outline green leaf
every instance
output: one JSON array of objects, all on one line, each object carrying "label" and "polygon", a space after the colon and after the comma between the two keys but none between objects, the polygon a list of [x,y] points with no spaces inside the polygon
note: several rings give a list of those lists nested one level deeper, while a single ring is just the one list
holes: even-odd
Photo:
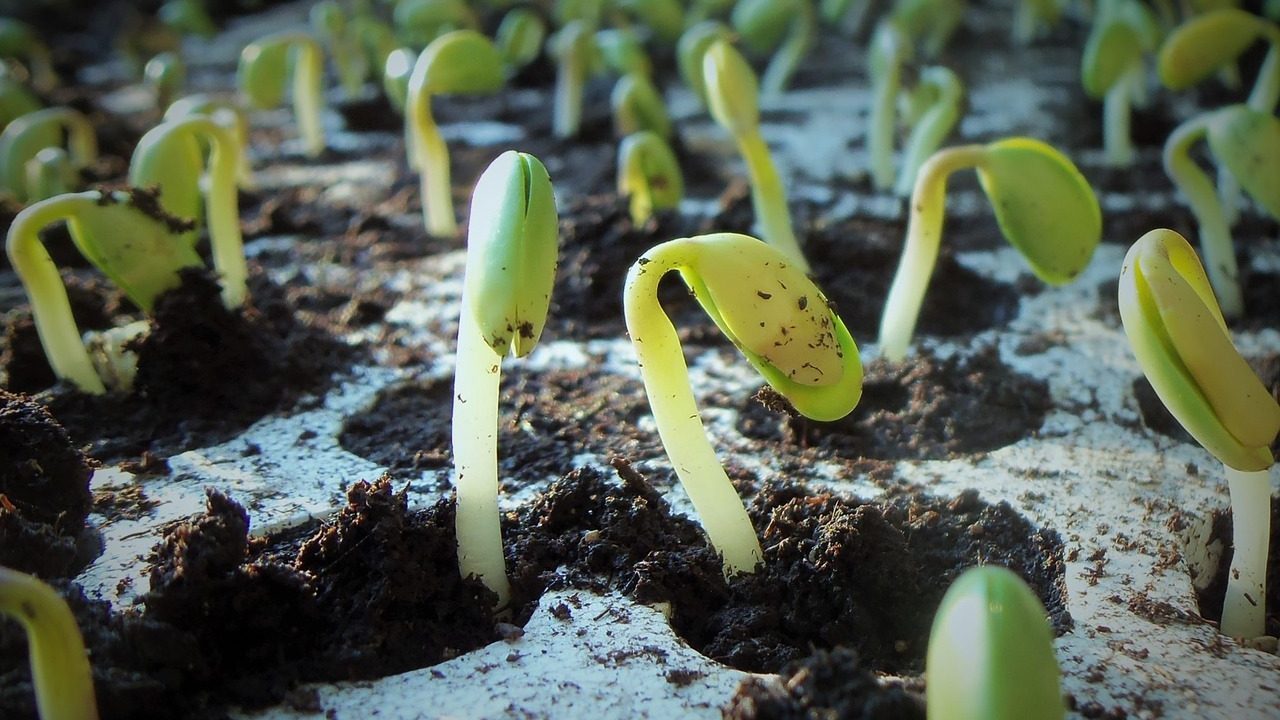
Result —
[{"label": "green leaf", "polygon": [[1280,220],[1280,118],[1254,110],[1246,105],[1237,105],[1215,112],[1208,126],[1207,140],[1215,158],[1227,168],[1245,190],[1275,218]]},{"label": "green leaf", "polygon": [[1001,230],[1007,240],[1024,255],[1034,273],[1044,282],[1055,285],[1069,282],[1087,266],[1101,237],[1101,214],[1097,199],[1088,183],[1069,159],[1045,143],[1030,138],[1011,138],[988,145],[977,171],[982,186],[992,204]]},{"label": "green leaf", "polygon": [[1128,251],[1121,271],[1118,294],[1121,317],[1134,354],[1156,393],[1181,425],[1202,445],[1226,465],[1245,471],[1264,470],[1274,462],[1268,447],[1280,431],[1280,407],[1233,346],[1206,275],[1194,251],[1182,236],[1171,230],[1159,229],[1148,232]]},{"label": "green leaf", "polygon": [[850,413],[861,397],[863,371],[855,341],[818,287],[777,249],[749,236],[731,233],[719,233],[697,237],[702,260],[681,271],[682,277],[709,316],[775,390],[787,397],[801,414],[820,421],[834,421]]},{"label": "green leaf", "polygon": [[403,0],[395,5],[393,21],[398,36],[405,44],[417,47],[424,47],[444,34],[455,30],[479,28],[479,23],[474,13],[464,0]]},{"label": "green leaf", "polygon": [[1238,57],[1257,40],[1263,29],[1262,20],[1240,9],[1229,8],[1212,11],[1191,19],[1174,30],[1166,39],[1159,52],[1157,68],[1161,82],[1170,89],[1182,90],[1198,83],[1220,68]]},{"label": "green leaf", "polygon": [[1020,577],[1004,567],[984,566],[967,570],[947,590],[933,621],[927,656],[927,701],[929,720],[1060,720],[1065,714],[1060,688],[1060,672],[1052,644],[1052,635],[1042,603]]},{"label": "green leaf", "polygon": [[468,236],[466,283],[477,290],[472,308],[484,339],[499,355],[505,355],[509,347],[517,357],[525,356],[536,346],[546,321],[558,256],[558,218],[551,181],[544,166],[533,156],[508,150],[498,157],[482,174],[474,188]]},{"label": "green leaf", "polygon": [[502,54],[487,37],[473,30],[457,30],[440,36],[425,49],[416,62],[409,85],[420,84],[425,95],[446,94],[481,94],[498,92],[504,81],[504,66]]},{"label": "green leaf", "polygon": [[698,23],[687,30],[678,41],[676,50],[678,67],[682,78],[688,87],[705,103],[706,99],[706,85],[703,73],[703,57],[707,49],[717,40],[731,41],[732,34],[729,28],[721,22],[713,20],[707,20]]},{"label": "green leaf", "polygon": [[764,53],[774,48],[781,43],[798,11],[796,0],[740,0],[735,4],[731,17],[731,24],[741,38],[744,45],[754,52]]},{"label": "green leaf", "polygon": [[652,71],[652,65],[640,41],[632,31],[624,29],[607,29],[595,32],[594,41],[606,66],[618,75],[638,74],[649,75]]},{"label": "green leaf", "polygon": [[111,279],[143,312],[150,312],[158,295],[180,285],[179,271],[185,267],[202,267],[202,260],[191,246],[176,237],[183,227],[156,210],[149,195],[136,193],[131,197],[123,193],[117,193],[103,203],[88,207],[67,221],[73,241],[85,257]]},{"label": "green leaf", "polygon": [[290,74],[290,53],[294,37],[293,32],[263,38],[247,45],[240,54],[237,76],[237,85],[254,108],[267,109],[277,107],[284,101],[286,83]]},{"label": "green leaf", "polygon": [[526,66],[539,56],[547,33],[546,24],[539,15],[527,8],[517,7],[506,13],[495,34],[495,43],[500,49],[507,64],[517,68]]},{"label": "green leaf", "polygon": [[644,130],[650,130],[665,138],[671,135],[671,125],[662,96],[647,75],[640,74],[628,74],[618,80],[611,96],[611,103],[617,132],[620,137]]},{"label": "green leaf", "polygon": [[1133,28],[1117,20],[1096,24],[1087,41],[1082,59],[1082,80],[1085,91],[1091,98],[1100,99],[1109,91],[1134,64],[1140,62],[1142,50],[1140,38]]},{"label": "green leaf", "polygon": [[720,39],[713,42],[703,55],[703,74],[706,85],[709,109],[716,122],[727,129],[735,136],[754,130],[759,123],[758,79],[745,59],[728,41]]},{"label": "green leaf", "polygon": [[[199,142],[192,133],[172,131],[178,124],[170,122],[159,125],[146,133],[139,142],[131,158],[128,177],[130,185],[140,188],[156,188],[159,192],[159,203],[167,213],[185,220],[196,221],[200,220],[203,197],[200,187],[200,179],[205,167],[203,156]],[[190,246],[195,246],[196,236],[194,231],[181,234]]]}]

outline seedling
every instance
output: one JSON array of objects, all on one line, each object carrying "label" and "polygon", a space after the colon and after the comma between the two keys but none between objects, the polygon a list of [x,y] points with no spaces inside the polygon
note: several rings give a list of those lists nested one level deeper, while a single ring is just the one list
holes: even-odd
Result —
[{"label": "seedling", "polygon": [[1144,53],[1153,52],[1160,38],[1160,28],[1154,15],[1140,0],[1101,0],[1095,14],[1094,21],[1082,58],[1081,72],[1084,89],[1089,96],[1104,101],[1104,139],[1105,155],[1109,164],[1116,167],[1130,167],[1134,160],[1134,150],[1130,134],[1130,108],[1134,99],[1142,97],[1145,92]]},{"label": "seedling", "polygon": [[714,40],[703,55],[703,71],[710,111],[715,120],[733,136],[746,164],[750,180],[753,209],[764,240],[777,248],[802,272],[809,272],[809,267],[793,232],[785,190],[770,156],[768,147],[760,133],[757,80],[746,60],[726,40]]},{"label": "seedling", "polygon": [[44,107],[39,99],[33,94],[20,82],[0,72],[0,130],[4,129],[8,124],[17,118],[36,111]]},{"label": "seedling", "polygon": [[[409,81],[418,55],[408,48],[399,48],[394,50],[386,57],[383,67],[383,89],[384,93],[394,108],[403,114],[407,101]],[[409,128],[406,124],[406,149],[409,153],[410,162],[413,163]]]},{"label": "seedling", "polygon": [[675,43],[683,32],[685,25],[685,13],[681,0],[615,0],[614,4],[639,20],[640,24],[650,30],[659,41],[666,44]]},{"label": "seedling", "polygon": [[294,113],[307,155],[314,157],[324,151],[325,137],[321,121],[323,102],[322,73],[322,58],[320,44],[310,34],[295,32],[283,32],[265,37],[247,45],[240,55],[237,80],[238,86],[251,107],[262,109],[277,107],[283,100],[286,80],[292,72],[292,97]]},{"label": "seedling", "polygon": [[584,85],[593,65],[597,62],[594,56],[596,52],[592,37],[592,26],[583,20],[572,20],[549,38],[548,50],[557,62],[557,74],[554,97],[552,132],[559,138],[574,137],[578,132],[581,122]]},{"label": "seedling", "polygon": [[1199,228],[1201,249],[1204,255],[1210,280],[1227,318],[1237,318],[1243,313],[1243,298],[1229,223],[1212,181],[1191,156],[1191,149],[1200,139],[1207,139],[1212,155],[1220,166],[1219,177],[1230,177],[1256,199],[1273,217],[1280,218],[1280,183],[1276,179],[1276,168],[1280,166],[1280,120],[1266,112],[1259,112],[1246,105],[1235,105],[1195,117],[1178,126],[1166,141],[1163,155],[1165,171],[1187,198]]},{"label": "seedling", "polygon": [[233,133],[237,144],[240,149],[237,164],[237,179],[241,188],[253,188],[252,169],[247,155],[248,137],[248,121],[243,109],[234,102],[205,94],[194,94],[182,98],[172,103],[165,112],[164,121],[173,121],[196,115],[206,115]]},{"label": "seedling", "polygon": [[705,20],[690,27],[678,40],[676,52],[678,69],[683,80],[704,105],[708,105],[707,98],[706,84],[703,73],[703,57],[707,49],[717,40],[732,42],[733,34],[729,27],[717,20]]},{"label": "seedling", "polygon": [[613,28],[597,31],[593,38],[600,59],[607,68],[617,75],[640,74],[647,76],[652,75],[652,65],[641,41],[634,32],[628,29]]},{"label": "seedling", "polygon": [[500,50],[506,65],[514,69],[523,68],[537,58],[542,48],[547,32],[546,25],[541,16],[526,7],[511,8],[504,16],[495,34],[495,43]]},{"label": "seedling", "polygon": [[423,214],[427,233],[440,237],[452,237],[458,233],[451,195],[450,163],[447,148],[432,117],[430,99],[435,94],[480,94],[498,92],[504,81],[504,67],[501,54],[495,45],[484,35],[472,30],[457,30],[441,36],[432,42],[421,54],[414,65],[409,84],[406,108],[407,140],[410,153],[410,165],[419,172]]},{"label": "seedling", "polygon": [[912,193],[904,254],[890,288],[880,328],[881,355],[894,363],[905,358],[929,279],[937,259],[945,213],[946,182],[951,173],[961,169],[975,168],[983,189],[991,203],[1003,236],[1025,257],[1033,273],[1045,282],[1056,286],[1070,281],[1086,267],[1101,236],[1101,212],[1091,187],[1070,160],[1047,144],[1030,138],[1010,138],[984,145],[957,146],[937,152],[921,167]]},{"label": "seedling", "polygon": [[313,31],[326,46],[336,68],[340,84],[346,97],[353,98],[359,95],[370,70],[360,44],[360,39],[355,33],[355,28],[336,0],[321,0],[310,9],[310,21]]},{"label": "seedling", "polygon": [[1162,83],[1170,89],[1181,90],[1197,84],[1214,72],[1226,67],[1234,67],[1233,62],[1259,39],[1265,39],[1271,46],[1260,68],[1247,104],[1257,111],[1272,113],[1280,96],[1280,25],[1236,8],[1223,8],[1206,12],[1184,23],[1168,35],[1160,49],[1158,59],[1158,73]]},{"label": "seedling", "polygon": [[27,114],[10,122],[0,134],[0,189],[10,194],[19,202],[27,202],[32,198],[27,183],[27,165],[43,148],[60,146],[65,133],[72,167],[77,171],[90,165],[98,159],[97,134],[87,117],[75,110],[64,107],[52,107]]},{"label": "seedling", "polygon": [[633,226],[641,226],[651,218],[655,210],[676,208],[683,196],[684,187],[683,178],[677,159],[666,141],[656,133],[649,131],[642,131],[628,136],[620,143],[618,155],[617,194],[629,198],[629,208]]},{"label": "seedling", "polygon": [[615,134],[620,138],[641,131],[651,131],[665,138],[670,137],[672,131],[671,122],[667,114],[665,104],[658,90],[647,75],[639,73],[632,73],[622,76],[615,85],[611,98]]},{"label": "seedling", "polygon": [[365,12],[357,12],[350,20],[351,31],[355,38],[358,48],[364,54],[366,69],[366,77],[375,71],[380,73],[385,66],[388,56],[399,47],[398,41],[389,25],[377,17]]},{"label": "seedling", "polygon": [[910,194],[921,165],[938,150],[944,139],[952,132],[960,117],[964,100],[964,86],[958,76],[949,68],[942,66],[928,66],[921,71],[918,84],[912,91],[912,99],[919,115],[911,122],[913,127],[904,149],[901,169],[897,176],[895,192],[904,197]]},{"label": "seedling", "polygon": [[156,100],[156,107],[161,108],[167,108],[175,96],[181,93],[186,83],[186,65],[179,54],[171,52],[164,52],[152,57],[145,65],[143,73],[145,82],[150,88]]},{"label": "seedling", "polygon": [[54,70],[49,49],[40,39],[35,29],[23,22],[12,18],[0,17],[0,58],[15,58],[24,64],[33,87],[40,91],[48,91],[58,86],[59,80]]},{"label": "seedling", "polygon": [[466,267],[461,300],[452,425],[453,452],[457,476],[456,520],[459,566],[463,577],[477,575],[498,597],[498,610],[508,606],[511,591],[505,570],[498,507],[497,440],[499,384],[502,358],[509,352],[521,358],[534,349],[544,327],[556,270],[558,247],[558,220],[551,182],[543,165],[533,156],[509,150],[498,157],[480,177],[473,192]]},{"label": "seedling", "polygon": [[25,182],[29,201],[33,202],[64,193],[73,191],[78,183],[79,174],[66,151],[60,147],[45,147],[25,164]]},{"label": "seedling", "polygon": [[153,196],[138,192],[105,194],[95,191],[59,195],[33,204],[18,213],[8,231],[6,246],[7,255],[27,294],[41,345],[56,377],[71,382],[82,392],[100,395],[107,390],[85,348],[71,312],[69,300],[56,266],[40,240],[40,231],[54,223],[66,221],[71,238],[84,257],[106,274],[142,311],[150,313],[157,295],[180,284],[179,270],[201,266],[200,256],[178,235],[191,229],[191,224],[165,214]]},{"label": "seedling", "polygon": [[[240,229],[236,177],[241,148],[233,132],[207,116],[195,115],[184,119],[164,122],[146,133],[139,142],[131,159],[129,181],[136,187],[158,187],[161,193],[160,203],[169,214],[182,218],[198,219],[202,194],[214,266],[220,276],[223,303],[229,308],[240,307],[247,297],[247,268]],[[200,177],[205,166],[200,147],[209,146],[208,179],[202,192]],[[194,246],[194,235],[186,239]]]},{"label": "seedling", "polygon": [[192,34],[207,38],[213,37],[217,33],[217,28],[208,14],[201,0],[168,0],[157,10],[157,15],[162,23],[180,34]]},{"label": "seedling", "polygon": [[919,49],[925,59],[932,60],[940,56],[959,24],[967,7],[965,0],[895,0],[893,9],[890,16],[893,22],[897,23]]},{"label": "seedling", "polygon": [[896,127],[896,104],[899,91],[902,64],[910,59],[912,54],[911,42],[897,25],[891,21],[884,21],[879,24],[868,48],[868,62],[873,84],[873,98],[867,134],[867,141],[873,184],[877,190],[888,190],[894,186],[893,145]]},{"label": "seedling", "polygon": [[629,270],[624,289],[625,318],[661,440],[715,550],[722,555],[726,575],[754,571],[764,557],[757,536],[744,507],[715,454],[698,413],[678,336],[657,299],[659,281],[675,269],[708,315],[774,389],[787,398],[804,416],[827,422],[846,416],[857,404],[862,390],[862,368],[857,346],[841,320],[803,270],[781,251],[746,235],[720,233],[667,241],[647,251]]},{"label": "seedling", "polygon": [[1052,634],[1043,605],[1023,580],[1013,572],[1000,566],[985,566],[968,569],[949,587],[935,616],[930,635],[926,663],[928,720],[1061,720],[1065,714],[1060,685],[1060,671],[1053,649]]},{"label": "seedling", "polygon": [[20,623],[27,634],[32,679],[35,691],[37,710],[42,720],[96,720],[98,716],[91,668],[82,637],[73,614],[65,601],[53,588],[35,577],[0,566],[0,614],[7,615]]},{"label": "seedling", "polygon": [[1119,306],[1124,329],[1140,366],[1154,390],[1180,424],[1225,466],[1232,510],[1234,548],[1221,624],[1222,632],[1233,637],[1254,638],[1264,634],[1267,556],[1269,539],[1270,489],[1268,470],[1274,462],[1270,447],[1280,432],[1280,406],[1234,347],[1202,264],[1184,237],[1171,230],[1159,229],[1144,234],[1127,253],[1119,279]]},{"label": "seedling", "polygon": [[1064,3],[1059,0],[1018,0],[1015,4],[1015,13],[1013,25],[1013,39],[1016,45],[1028,46],[1039,35],[1055,26],[1061,17]]},{"label": "seedling", "polygon": [[443,35],[459,30],[479,30],[480,24],[475,14],[465,0],[403,0],[395,5],[392,21],[401,44],[412,47],[425,47]]},{"label": "seedling", "polygon": [[815,13],[811,0],[740,0],[735,4],[731,17],[731,23],[747,48],[760,53],[773,51],[773,55],[761,79],[760,85],[767,96],[775,96],[784,90],[799,64],[814,42],[816,31]]}]

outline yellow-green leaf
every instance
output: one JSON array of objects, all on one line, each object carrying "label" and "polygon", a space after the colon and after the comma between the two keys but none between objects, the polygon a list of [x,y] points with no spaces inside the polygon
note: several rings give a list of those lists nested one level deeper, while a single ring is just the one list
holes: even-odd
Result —
[{"label": "yellow-green leaf", "polygon": [[1157,68],[1161,82],[1170,89],[1181,90],[1196,84],[1244,52],[1259,37],[1263,21],[1247,12],[1232,7],[1207,12],[1182,24],[1167,37],[1159,52]]},{"label": "yellow-green leaf", "polygon": [[1243,188],[1276,219],[1280,219],[1280,118],[1254,110],[1246,105],[1237,105],[1216,112],[1208,125],[1207,139],[1215,158],[1227,167]]}]

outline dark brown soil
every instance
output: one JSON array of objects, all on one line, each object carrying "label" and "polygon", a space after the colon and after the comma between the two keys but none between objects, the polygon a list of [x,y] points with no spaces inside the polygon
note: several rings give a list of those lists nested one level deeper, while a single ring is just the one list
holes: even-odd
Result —
[{"label": "dark brown soil", "polygon": [[92,502],[89,484],[94,465],[72,441],[65,429],[52,418],[45,407],[22,395],[16,395],[0,390],[0,565],[48,579],[69,577],[89,560],[81,550],[87,545],[87,538],[81,538]]},{"label": "dark brown soil", "polygon": [[[502,481],[516,487],[551,476],[561,476],[573,468],[572,457],[587,450],[604,456],[658,451],[657,436],[636,430],[637,421],[650,411],[640,382],[596,369],[533,372],[525,369],[518,360],[505,363],[500,399],[499,464]],[[383,391],[368,410],[347,418],[338,440],[346,450],[387,467],[397,477],[415,477],[420,470],[445,468],[452,463],[452,433],[453,377],[401,385]]]},{"label": "dark brown soil", "polygon": [[830,651],[819,650],[809,657],[786,665],[777,680],[752,677],[743,682],[722,712],[725,720],[824,720],[830,718],[845,720],[922,720],[926,717],[924,699],[919,693],[907,689],[900,683],[881,680],[861,663],[856,652],[845,647]]},{"label": "dark brown soil", "polygon": [[847,458],[902,459],[944,459],[1000,448],[1036,434],[1051,404],[1046,383],[1014,372],[1000,361],[996,348],[989,347],[968,358],[938,358],[924,351],[897,365],[875,360],[866,367],[862,401],[848,417],[832,423],[817,422],[797,415],[786,400],[766,386],[742,410],[737,427],[748,437]]},{"label": "dark brown soil", "polygon": [[[1213,579],[1203,590],[1197,590],[1197,598],[1201,617],[1216,622],[1220,622],[1225,598],[1228,575],[1234,550],[1232,543],[1232,520],[1228,508],[1213,511],[1213,527],[1208,542],[1221,540],[1225,548]],[[1266,608],[1265,635],[1280,636],[1280,496],[1273,496],[1271,500],[1271,536],[1268,553],[1266,587],[1267,591]]]},{"label": "dark brown soil", "polygon": [[288,407],[303,394],[321,392],[329,385],[332,375],[348,366],[357,351],[330,336],[321,326],[298,324],[282,289],[254,275],[251,290],[252,300],[238,312],[226,311],[219,298],[218,284],[204,271],[187,271],[182,286],[157,300],[151,331],[138,345],[139,365],[133,392],[92,396],[64,389],[46,396],[50,411],[68,430],[75,441],[89,443],[91,456],[107,461],[139,457],[144,451],[160,457],[229,438],[268,412]]}]

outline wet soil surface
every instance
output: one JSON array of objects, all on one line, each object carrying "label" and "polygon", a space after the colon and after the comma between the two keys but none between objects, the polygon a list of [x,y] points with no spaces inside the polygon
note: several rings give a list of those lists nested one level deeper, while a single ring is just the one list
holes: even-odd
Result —
[{"label": "wet soil surface", "polygon": [[[950,580],[973,563],[999,563],[1015,569],[1038,590],[1060,632],[1071,623],[1063,610],[1061,544],[1053,532],[1037,530],[1005,505],[987,506],[972,492],[950,500],[905,493],[876,504],[769,486],[750,506],[765,549],[766,569],[726,583],[716,557],[693,522],[673,514],[657,491],[624,461],[616,460],[617,479],[589,467],[572,471],[503,523],[513,594],[512,623],[523,624],[548,585],[622,590],[645,602],[670,602],[676,629],[695,647],[713,658],[744,669],[776,671],[820,648],[856,649],[869,671],[919,673],[932,614]],[[519,631],[493,619],[493,596],[476,581],[458,577],[451,501],[412,512],[387,478],[352,485],[345,509],[317,528],[303,528],[266,540],[248,538],[248,513],[230,498],[210,490],[206,512],[170,529],[152,556],[151,586],[139,611],[113,616],[102,603],[85,600],[76,586],[63,587],[76,610],[95,660],[94,672],[104,717],[214,716],[224,701],[255,706],[285,700],[299,681],[372,678],[434,664]],[[21,714],[32,709],[21,632],[14,623],[0,623],[0,656],[13,671],[0,680],[0,712]]]},{"label": "wet soil surface", "polygon": [[94,465],[72,441],[66,430],[51,417],[46,408],[26,396],[0,391],[0,565],[47,579],[69,577],[87,562],[86,551],[91,539],[82,536],[92,501],[89,484]]},{"label": "wet soil surface", "polygon": [[906,459],[945,459],[993,450],[1035,435],[1052,403],[1045,382],[1016,373],[1001,362],[995,347],[988,347],[967,358],[955,357],[940,359],[924,351],[896,365],[877,360],[865,367],[863,396],[857,408],[843,420],[827,423],[810,420],[795,413],[786,400],[766,386],[742,409],[737,428],[747,437],[797,447],[819,455],[889,460]]},{"label": "wet soil surface", "polygon": [[[641,382],[594,368],[537,372],[522,369],[518,360],[504,364],[499,406],[500,420],[498,440],[500,477],[511,488],[570,471],[574,455],[589,451],[604,456],[660,452],[657,436],[636,430],[638,421],[650,411]],[[384,466],[396,477],[414,477],[422,470],[433,470],[452,466],[453,377],[395,386],[381,392],[369,409],[346,419],[338,441],[349,451]],[[447,478],[441,478],[441,490],[448,489]]]},{"label": "wet soil surface", "polygon": [[[284,290],[255,274],[251,282],[251,301],[239,311],[229,311],[221,304],[218,285],[205,271],[186,271],[182,286],[158,298],[150,332],[135,345],[140,361],[133,391],[92,396],[60,386],[41,396],[55,418],[65,426],[75,441],[89,444],[91,456],[106,461],[136,458],[146,451],[160,457],[226,440],[269,412],[288,407],[305,394],[324,392],[335,373],[348,367],[359,351],[334,338],[320,323],[298,321]],[[34,378],[49,371],[41,354],[18,354],[16,342],[10,352],[9,377]],[[23,347],[29,347],[33,338],[28,334]],[[102,285],[92,285],[93,291],[102,292]]]},{"label": "wet soil surface", "polygon": [[809,657],[785,665],[778,680],[754,677],[745,680],[723,710],[725,720],[817,720],[823,718],[839,718],[843,720],[923,720],[926,716],[924,698],[919,692],[908,689],[899,682],[885,682],[868,670],[853,650],[840,648],[832,651],[819,650]]}]

